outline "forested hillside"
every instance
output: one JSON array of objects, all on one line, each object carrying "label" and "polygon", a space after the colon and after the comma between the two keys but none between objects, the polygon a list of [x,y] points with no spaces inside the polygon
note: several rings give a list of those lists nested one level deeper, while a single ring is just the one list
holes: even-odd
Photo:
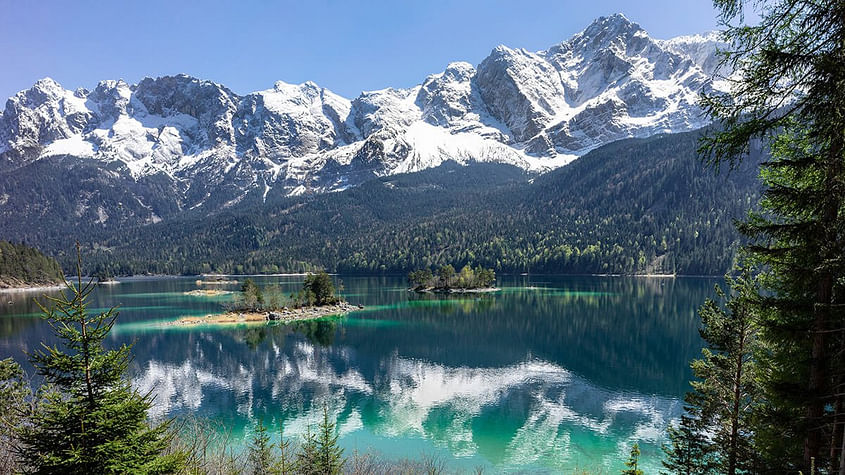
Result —
[{"label": "forested hillside", "polygon": [[425,172],[377,179],[343,192],[308,197],[276,198],[262,205],[235,207],[209,218],[180,220],[138,227],[84,239],[90,270],[106,270],[114,274],[227,272],[236,273],[301,271],[319,268],[341,272],[402,272],[428,266],[472,263],[494,268],[497,272],[721,274],[729,269],[740,239],[733,226],[758,200],[756,160],[735,171],[717,174],[703,165],[696,155],[699,132],[620,141],[595,150],[570,165],[531,180],[523,171],[506,165],[478,164],[463,167],[451,163]]},{"label": "forested hillside", "polygon": [[5,241],[0,241],[0,288],[42,285],[54,285],[63,281],[62,269],[56,260],[43,254],[36,249],[20,244],[16,244]]}]

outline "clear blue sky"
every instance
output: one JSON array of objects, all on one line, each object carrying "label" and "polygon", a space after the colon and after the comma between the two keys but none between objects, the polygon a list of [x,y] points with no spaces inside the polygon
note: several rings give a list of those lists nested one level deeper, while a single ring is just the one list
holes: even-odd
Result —
[{"label": "clear blue sky", "polygon": [[656,39],[716,29],[717,23],[711,0],[561,0],[553,1],[525,0],[419,1],[399,0],[369,1],[340,0],[195,2],[184,0],[90,1],[0,0],[0,101],[33,84],[38,79],[49,75],[67,88],[94,87],[99,80],[121,78],[133,84],[143,77],[184,73],[221,83],[240,94],[271,87],[275,80],[297,83],[311,80],[351,99],[362,91],[391,87],[408,87],[419,83],[429,74],[439,72],[451,61],[464,60],[476,65],[498,44],[535,50],[544,49],[582,30],[596,17],[621,12],[644,27]]}]

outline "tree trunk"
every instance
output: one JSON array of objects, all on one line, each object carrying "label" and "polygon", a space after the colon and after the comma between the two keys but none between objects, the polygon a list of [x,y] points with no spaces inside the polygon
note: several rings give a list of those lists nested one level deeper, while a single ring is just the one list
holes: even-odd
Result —
[{"label": "tree trunk", "polygon": [[839,475],[845,475],[845,424],[843,424],[843,433],[841,437],[842,441],[840,449],[840,458]]},{"label": "tree trunk", "polygon": [[827,377],[825,351],[825,331],[833,281],[832,276],[827,272],[820,280],[817,291],[817,295],[812,328],[812,340],[808,392],[810,399],[807,411],[807,419],[808,427],[804,447],[804,465],[809,466],[813,458],[818,459],[821,446],[822,421],[824,413],[824,390]]},{"label": "tree trunk", "polygon": [[841,203],[841,191],[837,183],[841,178],[841,165],[843,145],[843,137],[836,132],[831,138],[831,143],[824,167],[825,178],[824,187],[826,196],[820,221],[822,237],[819,247],[820,263],[823,267],[817,286],[813,312],[814,316],[811,330],[812,338],[809,374],[808,394],[810,399],[807,410],[807,420],[808,426],[804,447],[804,462],[807,467],[814,457],[818,461],[821,449],[825,400],[829,395],[826,391],[828,384],[826,345],[826,330],[833,294],[834,276],[828,266],[829,260],[839,258],[838,254],[831,256],[830,248],[835,253],[838,248],[839,238],[837,231],[838,210]]},{"label": "tree trunk", "polygon": [[[744,345],[746,337],[746,328],[743,328],[739,341],[739,346],[737,352],[733,400],[733,404],[731,418],[731,425],[730,448],[727,475],[736,475],[737,465],[739,415],[741,404],[741,399],[742,389],[741,380],[743,372],[743,363]],[[744,315],[744,319],[749,317]]]}]

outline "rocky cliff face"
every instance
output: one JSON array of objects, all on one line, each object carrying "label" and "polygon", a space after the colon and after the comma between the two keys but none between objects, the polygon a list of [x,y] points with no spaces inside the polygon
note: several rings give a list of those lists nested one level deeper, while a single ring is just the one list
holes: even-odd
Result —
[{"label": "rocky cliff face", "polygon": [[[14,195],[23,169],[43,160],[39,171],[84,165],[104,170],[102,178],[118,188],[152,182],[173,192],[163,209],[152,209],[143,217],[149,193],[141,193],[130,220],[145,222],[189,209],[218,210],[247,199],[266,199],[268,193],[293,194],[331,191],[357,185],[371,177],[422,170],[449,160],[510,163],[535,172],[559,167],[598,146],[622,138],[688,130],[706,124],[696,103],[700,93],[713,87],[711,77],[718,64],[714,54],[719,40],[713,35],[656,40],[622,15],[600,18],[573,38],[538,53],[498,46],[478,66],[457,62],[412,88],[367,92],[350,101],[310,82],[299,85],[277,82],[272,89],[240,96],[221,85],[184,75],[145,79],[133,86],[121,81],[103,81],[93,90],[67,91],[51,79],[43,79],[8,100],[0,119],[0,195]],[[96,215],[104,223],[122,211],[105,209]]]}]

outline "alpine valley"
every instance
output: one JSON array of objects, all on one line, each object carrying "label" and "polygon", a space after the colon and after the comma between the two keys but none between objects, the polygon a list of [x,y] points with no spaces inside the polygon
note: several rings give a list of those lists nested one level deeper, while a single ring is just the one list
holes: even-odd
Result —
[{"label": "alpine valley", "polygon": [[296,85],[278,82],[270,89],[240,96],[220,84],[184,75],[146,78],[133,85],[120,80],[101,81],[93,90],[70,91],[46,77],[8,100],[0,119],[0,238],[25,242],[55,254],[67,266],[68,236],[81,240],[89,262],[115,273],[272,272],[322,268],[347,271],[396,271],[443,262],[479,262],[506,271],[633,273],[720,273],[728,268],[739,239],[731,224],[757,197],[754,166],[716,177],[702,166],[695,155],[697,130],[709,124],[698,105],[700,93],[727,88],[717,72],[719,39],[713,34],[657,40],[620,14],[600,18],[568,40],[537,53],[498,45],[478,66],[456,61],[413,88],[370,91],[349,100],[311,82]]}]

